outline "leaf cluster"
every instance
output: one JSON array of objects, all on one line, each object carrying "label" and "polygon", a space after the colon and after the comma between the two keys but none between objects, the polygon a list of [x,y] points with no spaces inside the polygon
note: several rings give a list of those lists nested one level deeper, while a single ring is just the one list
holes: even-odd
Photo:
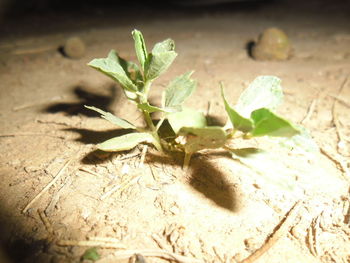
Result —
[{"label": "leaf cluster", "polygon": [[[202,112],[182,106],[184,102],[194,91],[196,87],[196,81],[191,78],[193,71],[178,76],[169,83],[163,92],[161,106],[159,107],[151,104],[148,99],[148,94],[154,81],[167,70],[177,56],[174,40],[168,39],[157,43],[149,53],[141,32],[135,29],[132,33],[138,64],[122,59],[113,49],[106,58],[93,59],[88,65],[98,70],[119,83],[128,100],[132,101],[142,113],[146,123],[146,127],[138,127],[127,120],[118,117],[110,113],[91,106],[86,107],[99,113],[106,120],[124,129],[131,129],[135,132],[110,139],[96,146],[103,151],[118,151],[129,150],[141,143],[153,144],[160,151],[166,151],[179,150],[185,153],[185,165],[187,165],[192,154],[203,149],[224,148],[229,149],[226,145],[238,132],[244,138],[249,138],[262,136],[291,137],[299,133],[299,128],[275,113],[276,107],[282,102],[283,94],[279,78],[272,76],[258,76],[241,95],[234,107],[229,104],[225,96],[223,87],[221,84],[221,94],[232,130],[219,126],[208,126],[206,117]],[[165,119],[170,124],[171,130],[170,136],[162,137],[160,131]],[[156,126],[149,115],[154,112],[160,112],[161,117]]]}]

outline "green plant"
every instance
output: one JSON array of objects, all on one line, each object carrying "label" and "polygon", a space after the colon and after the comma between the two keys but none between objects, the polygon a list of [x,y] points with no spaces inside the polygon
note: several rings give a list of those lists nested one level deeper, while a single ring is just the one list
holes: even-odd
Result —
[{"label": "green plant", "polygon": [[[88,65],[100,71],[118,82],[123,90],[128,100],[132,101],[142,113],[146,124],[146,127],[137,127],[133,124],[110,113],[91,106],[86,107],[99,113],[102,117],[121,128],[134,130],[134,132],[110,139],[97,145],[98,149],[105,151],[120,151],[132,149],[140,143],[146,143],[153,144],[158,151],[181,151],[185,153],[184,166],[188,166],[192,154],[203,149],[224,148],[232,152],[234,150],[228,146],[228,142],[238,137],[246,139],[262,136],[285,137],[292,137],[300,132],[300,129],[274,112],[277,106],[282,102],[283,94],[279,78],[272,76],[261,76],[255,79],[251,84],[241,95],[235,107],[230,106],[225,97],[223,85],[221,83],[221,94],[230,123],[224,127],[218,126],[208,126],[206,116],[201,112],[183,106],[184,101],[192,94],[197,84],[191,77],[192,71],[177,77],[168,84],[162,95],[162,106],[158,107],[149,103],[148,96],[153,81],[166,71],[172,63],[177,55],[173,39],[168,39],[156,44],[150,53],[147,52],[145,42],[140,31],[134,30],[132,34],[135,44],[135,49],[139,64],[121,59],[113,49],[106,58],[94,59]],[[172,130],[167,136],[161,136],[160,129],[164,125],[164,120],[168,121]],[[160,112],[162,116],[156,125],[151,118],[151,113]]]}]

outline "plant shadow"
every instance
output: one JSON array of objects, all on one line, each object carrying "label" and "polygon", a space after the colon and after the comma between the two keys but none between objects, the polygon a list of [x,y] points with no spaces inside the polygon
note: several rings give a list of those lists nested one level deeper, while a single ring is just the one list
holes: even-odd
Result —
[{"label": "plant shadow", "polygon": [[256,43],[254,40],[251,40],[247,42],[245,46],[245,48],[249,57],[251,58],[255,58],[253,56],[253,48],[255,47]]},{"label": "plant shadow", "polygon": [[238,210],[236,189],[234,184],[228,180],[224,174],[216,167],[210,162],[202,158],[200,159],[194,159],[192,162],[191,176],[190,181],[190,185],[199,192],[219,206],[233,212],[237,212]]},{"label": "plant shadow", "polygon": [[64,131],[77,132],[80,136],[81,137],[75,139],[75,141],[84,143],[85,144],[97,144],[112,138],[115,137],[119,136],[124,135],[133,131],[132,129],[114,129],[103,131],[97,131],[81,128],[65,128]]},{"label": "plant shadow", "polygon": [[[96,131],[87,129],[79,128],[65,128],[64,131],[76,132],[81,136],[74,140],[85,144],[96,144],[101,143],[109,139],[127,134],[132,132],[132,129],[115,129],[104,131]],[[111,153],[107,153],[97,149],[91,152],[90,152],[83,157],[81,161],[84,164],[91,164],[104,163],[107,159]],[[97,155],[100,158],[96,158]]]},{"label": "plant shadow", "polygon": [[[206,198],[210,200],[220,207],[230,211],[231,212],[236,212],[239,210],[237,198],[238,189],[236,184],[228,180],[226,175],[215,165],[208,159],[211,155],[202,156],[201,154],[194,154],[191,160],[190,166],[188,170],[189,175],[187,179],[191,187],[200,193]],[[169,164],[178,166],[182,166],[183,160],[183,153],[177,153],[169,155],[165,155],[159,156],[148,152],[147,156],[146,163],[154,163]],[[226,157],[229,156],[226,152],[215,153],[216,156]]]},{"label": "plant shadow", "polygon": [[85,108],[84,105],[91,105],[99,108],[105,111],[111,111],[110,106],[120,98],[120,89],[117,89],[115,85],[111,85],[108,89],[109,93],[108,95],[103,95],[96,93],[90,91],[80,86],[73,87],[73,92],[76,97],[79,101],[71,103],[58,103],[51,105],[42,110],[45,112],[54,113],[63,112],[71,116],[80,114],[91,117],[97,116],[94,112]]}]

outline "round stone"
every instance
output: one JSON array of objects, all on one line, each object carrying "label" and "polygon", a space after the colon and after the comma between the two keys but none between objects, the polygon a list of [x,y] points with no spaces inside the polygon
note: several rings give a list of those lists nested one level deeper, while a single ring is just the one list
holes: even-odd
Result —
[{"label": "round stone", "polygon": [[86,48],[84,42],[78,37],[71,37],[66,40],[66,42],[63,47],[63,51],[66,56],[70,58],[78,59],[84,57]]},{"label": "round stone", "polygon": [[252,57],[257,60],[285,60],[290,58],[292,50],[290,42],[285,32],[277,28],[268,28],[260,35],[258,40],[256,44],[252,47]]}]

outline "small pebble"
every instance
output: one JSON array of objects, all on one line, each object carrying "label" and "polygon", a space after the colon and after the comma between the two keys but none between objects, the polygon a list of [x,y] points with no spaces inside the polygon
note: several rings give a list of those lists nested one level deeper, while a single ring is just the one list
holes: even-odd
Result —
[{"label": "small pebble", "polygon": [[86,47],[85,46],[84,42],[78,37],[72,37],[67,39],[63,47],[63,54],[70,58],[77,59],[82,58],[85,54]]},{"label": "small pebble", "polygon": [[252,48],[252,57],[257,60],[286,60],[290,57],[292,52],[292,48],[288,37],[285,32],[277,28],[268,28],[260,35],[258,40]]}]

